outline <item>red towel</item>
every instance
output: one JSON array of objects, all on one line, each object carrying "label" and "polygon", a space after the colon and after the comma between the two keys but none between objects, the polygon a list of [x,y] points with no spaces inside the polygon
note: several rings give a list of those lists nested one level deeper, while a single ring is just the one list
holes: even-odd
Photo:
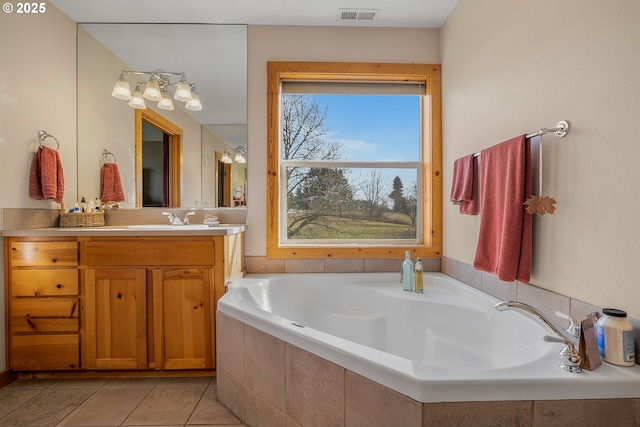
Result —
[{"label": "red towel", "polygon": [[118,167],[116,163],[105,163],[102,168],[101,173],[101,201],[105,203],[112,202],[124,202],[125,200]]},{"label": "red towel", "polygon": [[30,173],[29,196],[36,199],[52,200],[58,203],[62,203],[64,192],[64,178],[62,166],[58,151],[41,145],[34,154]]},{"label": "red towel", "polygon": [[477,157],[471,154],[458,159],[454,163],[452,189],[451,187],[450,201],[460,203],[460,214],[477,215],[479,208],[478,185],[478,178],[477,174],[478,166],[478,162]]},{"label": "red towel", "polygon": [[525,213],[524,201],[532,195],[532,175],[530,142],[523,135],[481,151],[482,167],[480,175],[481,198],[482,202],[480,212],[480,229],[474,264],[476,269],[493,273],[501,280],[528,282],[530,278],[532,251],[532,216]]}]

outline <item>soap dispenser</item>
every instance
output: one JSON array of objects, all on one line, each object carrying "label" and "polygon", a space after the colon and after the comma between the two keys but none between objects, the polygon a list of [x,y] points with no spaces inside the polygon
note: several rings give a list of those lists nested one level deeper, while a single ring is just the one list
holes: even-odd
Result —
[{"label": "soap dispenser", "polygon": [[405,259],[402,265],[402,278],[403,290],[408,291],[414,291],[415,275],[414,266],[411,260],[410,251],[405,251]]},{"label": "soap dispenser", "polygon": [[416,261],[415,266],[415,292],[419,293],[423,293],[423,269],[424,269],[422,261],[419,257]]}]

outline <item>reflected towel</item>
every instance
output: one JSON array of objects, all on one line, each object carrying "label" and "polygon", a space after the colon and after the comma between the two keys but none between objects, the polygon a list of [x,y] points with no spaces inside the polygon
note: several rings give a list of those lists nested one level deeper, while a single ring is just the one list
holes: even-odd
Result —
[{"label": "reflected towel", "polygon": [[482,167],[480,174],[480,195],[482,202],[480,210],[480,229],[474,264],[476,269],[493,273],[501,280],[528,282],[530,278],[532,251],[532,216],[525,213],[524,201],[532,194],[531,144],[523,135],[481,151]]},{"label": "reflected towel", "polygon": [[64,176],[61,162],[58,151],[42,145],[34,154],[30,172],[29,197],[37,199],[52,200],[58,203],[62,203],[64,192]]},{"label": "reflected towel", "polygon": [[450,196],[450,200],[460,204],[460,214],[477,215],[479,208],[478,185],[478,158],[471,154],[458,159],[454,162],[452,186]]},{"label": "reflected towel", "polygon": [[116,163],[105,163],[102,168],[101,173],[101,199],[103,203],[114,202],[124,202],[125,200],[118,167]]}]

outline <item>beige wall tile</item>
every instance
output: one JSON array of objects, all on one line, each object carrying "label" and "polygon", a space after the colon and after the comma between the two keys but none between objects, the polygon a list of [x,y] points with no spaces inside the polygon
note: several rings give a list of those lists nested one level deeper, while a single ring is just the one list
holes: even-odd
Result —
[{"label": "beige wall tile", "polygon": [[269,403],[248,389],[245,396],[246,400],[245,419],[246,424],[255,427],[283,427],[287,423],[285,414]]},{"label": "beige wall tile", "polygon": [[[253,391],[281,411],[285,411],[285,342],[250,326],[245,325],[245,388]],[[248,402],[245,409],[248,410]]]},{"label": "beige wall tile", "polygon": [[353,273],[357,273],[364,272],[364,259],[355,258],[351,259],[349,258],[345,258],[339,259],[329,258],[324,261],[325,267],[325,272]]},{"label": "beige wall tile", "polygon": [[614,426],[618,427],[629,426],[640,426],[640,399],[617,399],[615,400],[582,400],[560,401],[535,401],[533,407],[534,427],[560,426],[564,427],[601,426]]},{"label": "beige wall tile", "polygon": [[585,319],[590,313],[595,312],[601,312],[601,308],[597,306],[580,301],[575,299],[570,299],[570,314],[579,322]]},{"label": "beige wall tile", "polygon": [[344,375],[345,370],[341,367],[294,346],[287,344],[286,349],[286,414],[296,422],[305,427],[339,427],[344,426]]},{"label": "beige wall tile", "polygon": [[508,401],[506,402],[456,402],[423,404],[423,422],[422,427],[462,426],[467,427],[526,427],[532,425],[532,401]]},{"label": "beige wall tile", "polygon": [[443,256],[441,260],[441,272],[452,277],[456,279],[458,278],[458,261],[449,257]]},{"label": "beige wall tile", "polygon": [[224,405],[237,416],[241,420],[245,418],[245,390],[244,385],[235,379],[225,371],[221,369],[217,369],[216,379],[217,383],[217,400]]},{"label": "beige wall tile", "polygon": [[324,272],[324,259],[285,259],[285,273],[305,273]]},{"label": "beige wall tile", "polygon": [[481,272],[481,289],[482,291],[502,300],[516,300],[517,294],[516,282],[507,282],[501,281],[495,276],[485,272]]},{"label": "beige wall tile", "polygon": [[230,375],[234,377],[241,382],[245,381],[244,360],[244,324],[237,320],[220,312],[216,312],[216,363],[218,369],[223,369]]},{"label": "beige wall tile", "polygon": [[258,274],[267,273],[285,273],[285,264],[284,259],[268,259],[267,257],[251,256],[245,256],[245,265],[248,273]]},{"label": "beige wall tile", "polygon": [[569,325],[568,321],[555,315],[555,311],[559,311],[569,315],[570,309],[570,300],[569,298],[529,284],[517,282],[517,300],[532,306],[544,313],[549,318],[565,328]]},{"label": "beige wall tile", "polygon": [[378,259],[374,258],[364,259],[364,264],[365,272],[400,272],[401,266],[403,259],[391,258],[384,258]]},{"label": "beige wall tile", "polygon": [[345,422],[346,427],[366,426],[371,427],[379,426],[410,427],[420,426],[422,417],[422,404],[406,396],[352,372],[346,370],[345,387],[345,405],[346,409]]},{"label": "beige wall tile", "polygon": [[482,289],[483,281],[483,275],[481,271],[475,270],[473,266],[469,264],[458,262],[458,277],[457,275],[458,280],[471,286],[477,289]]}]

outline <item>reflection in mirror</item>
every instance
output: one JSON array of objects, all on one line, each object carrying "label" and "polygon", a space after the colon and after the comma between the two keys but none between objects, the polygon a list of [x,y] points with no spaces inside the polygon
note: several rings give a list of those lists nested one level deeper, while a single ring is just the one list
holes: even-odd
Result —
[{"label": "reflection in mirror", "polygon": [[182,130],[161,116],[149,110],[135,110],[136,117],[135,119],[136,185],[137,190],[136,201],[136,207],[180,207],[181,150]]},{"label": "reflection in mirror", "polygon": [[[114,83],[123,70],[147,70],[161,69],[184,72],[194,84],[202,100],[203,110],[194,112],[178,108],[172,111],[157,110],[155,105],[148,105],[150,112],[157,112],[182,130],[182,158],[181,193],[177,205],[188,207],[217,207],[217,182],[215,174],[215,152],[242,145],[246,147],[247,42],[245,25],[175,24],[79,24],[77,44],[78,80],[78,195],[92,198],[100,196],[99,170],[102,150],[106,149],[117,156],[126,200],[121,206],[125,208],[142,206],[142,168],[137,168],[134,132],[135,112],[126,103],[111,96]],[[244,130],[242,142],[230,139],[224,131],[227,126]],[[247,173],[234,172],[233,166],[228,190]]]}]

